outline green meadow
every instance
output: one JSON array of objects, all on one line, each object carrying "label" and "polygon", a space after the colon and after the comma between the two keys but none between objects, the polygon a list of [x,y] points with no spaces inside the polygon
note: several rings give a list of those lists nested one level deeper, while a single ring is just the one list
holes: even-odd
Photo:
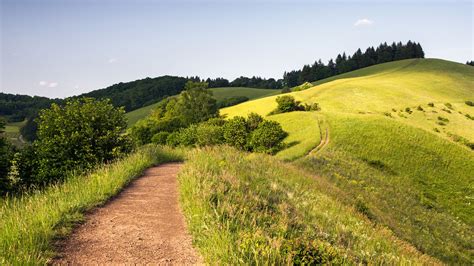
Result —
[{"label": "green meadow", "polygon": [[[294,164],[336,186],[341,191],[326,193],[356,208],[376,224],[387,226],[397,237],[412,244],[419,250],[446,262],[469,263],[473,261],[474,210],[473,205],[474,154],[472,148],[474,141],[474,107],[466,105],[465,101],[474,99],[474,68],[465,65],[438,59],[410,59],[373,66],[334,77],[314,83],[315,87],[288,94],[305,103],[319,103],[322,109],[318,112],[307,112],[304,117],[295,113],[286,113],[267,117],[279,121],[290,134],[285,141],[289,147],[275,155],[283,159],[295,160]],[[244,103],[221,110],[226,116],[246,115],[252,111],[267,116],[276,106],[276,95]],[[321,135],[327,129],[330,137],[327,145],[322,149],[305,155],[320,143]],[[309,142],[310,132],[319,127],[323,129],[314,135],[314,142]],[[305,143],[307,147],[299,149],[291,143]]]}]

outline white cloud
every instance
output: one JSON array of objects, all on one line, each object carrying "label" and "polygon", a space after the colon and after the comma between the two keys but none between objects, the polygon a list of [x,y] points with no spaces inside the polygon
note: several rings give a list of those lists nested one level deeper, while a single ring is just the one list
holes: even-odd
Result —
[{"label": "white cloud", "polygon": [[52,82],[48,84],[48,87],[53,88],[58,86],[58,83],[56,82]]},{"label": "white cloud", "polygon": [[108,61],[109,65],[110,64],[117,62],[119,60],[116,58],[109,58]]},{"label": "white cloud", "polygon": [[60,84],[57,82],[53,82],[43,81],[39,81],[39,83],[38,84],[43,87],[45,86],[51,88],[57,87]]},{"label": "white cloud", "polygon": [[371,20],[366,18],[364,18],[362,19],[357,20],[354,24],[354,26],[358,27],[359,26],[369,26],[373,24],[375,22]]}]

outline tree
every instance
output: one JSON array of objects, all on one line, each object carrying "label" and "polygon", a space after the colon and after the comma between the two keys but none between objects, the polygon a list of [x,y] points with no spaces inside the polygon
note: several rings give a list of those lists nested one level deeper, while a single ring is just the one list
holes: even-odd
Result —
[{"label": "tree", "polygon": [[34,145],[38,159],[37,181],[43,184],[62,179],[68,171],[79,169],[89,169],[100,163],[110,161],[129,151],[131,147],[127,136],[122,134],[127,127],[124,108],[116,108],[107,100],[95,100],[91,98],[69,99],[64,106],[53,104],[50,109],[41,110],[38,122],[38,138]]},{"label": "tree", "polygon": [[466,64],[472,66],[474,66],[474,61],[467,61]]},{"label": "tree", "polygon": [[7,139],[3,136],[5,126],[5,122],[4,120],[0,118],[0,194],[2,194],[8,191],[9,187],[8,173],[10,168],[12,156],[12,146],[8,143]]},{"label": "tree", "polygon": [[185,86],[185,91],[182,92],[177,99],[176,103],[168,108],[166,116],[179,117],[185,126],[190,124],[202,122],[214,117],[217,117],[219,112],[216,100],[212,96],[212,91],[207,90],[208,84],[204,82],[196,82],[188,81]]}]

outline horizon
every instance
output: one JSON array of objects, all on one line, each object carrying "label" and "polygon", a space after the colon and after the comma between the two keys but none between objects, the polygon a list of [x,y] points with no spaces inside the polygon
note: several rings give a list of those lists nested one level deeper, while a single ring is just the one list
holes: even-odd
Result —
[{"label": "horizon", "polygon": [[427,1],[394,3],[390,1],[378,2],[351,1],[332,3],[321,1],[314,2],[260,1],[256,3],[229,1],[222,3],[210,1],[137,1],[71,1],[50,0],[42,2],[31,0],[12,1],[1,0],[1,69],[0,80],[1,92],[63,98],[107,87],[117,83],[167,75],[178,76],[198,76],[203,79],[221,77],[232,80],[240,76],[256,76],[279,79],[285,71],[298,69],[319,59],[326,63],[331,58],[343,53],[352,54],[359,48],[363,50],[384,43],[415,41],[423,46],[426,58],[437,58],[462,63],[474,59],[472,29],[473,23],[472,8],[474,3],[470,1],[439,1],[426,5]]}]

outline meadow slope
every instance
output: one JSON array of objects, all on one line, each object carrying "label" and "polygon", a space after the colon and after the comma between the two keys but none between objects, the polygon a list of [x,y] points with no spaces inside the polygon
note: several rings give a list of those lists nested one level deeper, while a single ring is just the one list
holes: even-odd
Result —
[{"label": "meadow slope", "polygon": [[[421,251],[447,262],[471,263],[474,259],[473,246],[474,210],[473,206],[474,154],[469,145],[474,142],[474,108],[465,104],[467,100],[474,100],[474,67],[437,59],[410,59],[378,65],[337,76],[318,82],[310,89],[288,94],[305,103],[319,103],[323,111],[298,115],[290,113],[267,117],[279,121],[290,134],[286,143],[310,143],[314,147],[319,143],[321,134],[326,128],[330,134],[329,144],[323,149],[304,158],[305,152],[290,152],[294,145],[278,154],[279,158],[292,160],[302,156],[295,164],[309,171],[318,174],[341,189],[342,193],[333,196],[357,207],[373,221],[387,226],[400,238],[410,242]],[[251,111],[265,116],[276,107],[276,95],[222,109],[222,113],[229,116],[246,115]],[[320,127],[324,129],[318,133],[314,132]],[[308,130],[310,123],[315,126]]]}]

